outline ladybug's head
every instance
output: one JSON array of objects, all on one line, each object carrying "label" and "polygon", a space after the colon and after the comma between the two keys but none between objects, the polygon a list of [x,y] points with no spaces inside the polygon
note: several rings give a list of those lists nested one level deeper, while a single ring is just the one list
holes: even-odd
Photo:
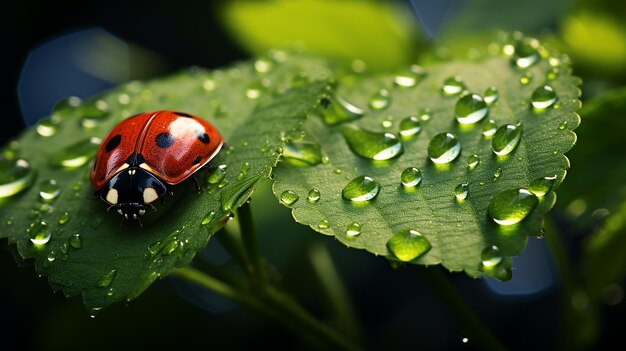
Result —
[{"label": "ladybug's head", "polygon": [[153,207],[152,203],[167,193],[167,188],[163,183],[148,171],[138,167],[129,167],[119,172],[99,191],[101,199],[107,203],[126,219],[133,219],[137,220],[140,216],[144,215],[146,206]]}]

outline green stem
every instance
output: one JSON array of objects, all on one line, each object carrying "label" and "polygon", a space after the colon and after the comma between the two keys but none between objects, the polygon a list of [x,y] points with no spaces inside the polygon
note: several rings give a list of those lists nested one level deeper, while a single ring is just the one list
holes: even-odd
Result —
[{"label": "green stem", "polygon": [[269,286],[263,293],[254,292],[236,288],[202,272],[190,267],[176,268],[171,273],[172,275],[199,285],[215,292],[274,320],[306,340],[323,349],[354,350],[359,349],[355,344],[311,315],[288,295]]},{"label": "green stem", "polygon": [[237,212],[241,235],[244,249],[253,268],[258,273],[256,277],[263,279],[263,271],[261,261],[252,214],[250,203],[246,203],[238,208]]},{"label": "green stem", "polygon": [[483,323],[463,299],[455,288],[449,281],[447,276],[437,267],[417,269],[421,278],[428,283],[433,292],[458,319],[464,330],[468,332],[471,340],[477,344],[483,350],[507,350]]},{"label": "green stem", "polygon": [[251,277],[254,273],[254,268],[252,264],[246,254],[241,243],[241,241],[238,234],[224,227],[215,236],[223,247],[233,258],[246,272]]}]

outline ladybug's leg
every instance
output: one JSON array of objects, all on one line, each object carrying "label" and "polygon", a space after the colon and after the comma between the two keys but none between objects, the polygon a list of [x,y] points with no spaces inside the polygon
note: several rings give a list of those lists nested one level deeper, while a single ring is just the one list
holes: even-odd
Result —
[{"label": "ladybug's leg", "polygon": [[[157,210],[157,208],[151,203],[149,204],[148,204],[151,208],[152,210],[156,212]],[[162,200],[163,202],[163,199]]]},{"label": "ladybug's leg", "polygon": [[193,179],[196,185],[196,188],[198,192],[200,192],[204,190],[201,186],[200,183],[197,178],[193,175],[189,178]]}]

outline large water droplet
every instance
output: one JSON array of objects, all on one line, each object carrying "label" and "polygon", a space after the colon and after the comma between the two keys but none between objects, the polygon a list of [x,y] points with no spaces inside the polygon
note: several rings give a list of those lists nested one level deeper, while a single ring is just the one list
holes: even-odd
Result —
[{"label": "large water droplet", "polygon": [[367,176],[360,176],[350,181],[342,190],[342,195],[344,199],[356,202],[362,202],[371,200],[375,198],[378,194],[380,190],[380,185],[376,181],[371,178]]},{"label": "large water droplet", "polygon": [[395,76],[394,80],[394,84],[400,87],[407,88],[413,87],[419,82],[426,76],[426,71],[420,66],[416,65],[412,65],[407,71],[399,74]]},{"label": "large water droplet", "polygon": [[453,76],[446,79],[443,84],[442,89],[442,93],[446,96],[450,96],[457,95],[461,93],[466,90],[466,86],[464,82],[461,77],[457,76]]},{"label": "large water droplet", "polygon": [[281,203],[282,203],[288,206],[293,204],[297,202],[299,200],[299,196],[293,191],[289,190],[285,190],[287,191],[282,192],[280,198]]},{"label": "large water droplet", "polygon": [[456,198],[457,201],[463,201],[467,198],[469,190],[469,186],[468,183],[462,183],[458,185],[457,185],[454,190],[454,194]]},{"label": "large water droplet", "polygon": [[556,175],[552,176],[548,176],[540,178],[533,180],[529,185],[527,189],[537,196],[543,196],[551,190],[556,180]]},{"label": "large water droplet", "polygon": [[415,135],[421,131],[422,127],[420,119],[416,116],[408,116],[401,121],[399,127],[399,132],[401,136],[405,137],[409,137]]},{"label": "large water droplet", "polygon": [[499,248],[495,244],[484,249],[481,254],[482,264],[484,267],[489,268],[493,267],[499,264],[502,260],[502,255]]},{"label": "large water droplet", "polygon": [[374,132],[366,130],[353,126],[344,126],[341,130],[341,132],[352,151],[362,157],[375,160],[387,160],[395,157],[401,154],[403,150],[402,142],[392,133],[380,132]]},{"label": "large water droplet", "polygon": [[358,222],[354,222],[350,224],[349,224],[346,229],[346,235],[350,236],[348,237],[353,237],[357,236],[361,234],[362,225]]},{"label": "large water droplet", "polygon": [[36,129],[37,134],[43,137],[50,137],[56,134],[57,128],[56,124],[50,119],[43,119],[37,124]]},{"label": "large water droplet", "polygon": [[472,124],[477,122],[484,118],[487,114],[489,109],[488,110],[487,104],[481,96],[477,94],[467,94],[460,98],[457,102],[455,106],[455,113],[457,121],[462,124]]},{"label": "large water droplet", "polygon": [[27,234],[28,234],[31,242],[36,245],[44,245],[48,243],[51,237],[52,233],[46,222],[42,220],[43,221],[38,221],[31,223],[27,230]]},{"label": "large water droplet", "polygon": [[309,203],[317,203],[319,200],[321,196],[321,194],[319,190],[314,188],[310,190],[307,195],[307,199]]},{"label": "large water droplet", "polygon": [[531,213],[538,204],[538,200],[536,196],[528,190],[517,188],[503,191],[494,196],[490,202],[488,210],[490,217],[497,223],[501,225],[512,225],[521,221]]},{"label": "large water droplet", "polygon": [[497,88],[498,87],[492,86],[488,88],[487,89],[484,94],[484,101],[488,104],[486,105],[491,105],[495,103],[499,98],[499,92]]},{"label": "large water droplet", "polygon": [[519,40],[515,46],[515,50],[513,59],[516,66],[520,68],[524,69],[529,67],[538,61],[540,56],[538,51],[540,44],[538,40],[533,38],[523,38]]},{"label": "large water droplet", "polygon": [[531,102],[532,106],[536,109],[545,109],[553,105],[557,101],[557,97],[556,93],[552,87],[548,85],[544,85],[536,88],[533,92],[531,96]]},{"label": "large water droplet", "polygon": [[355,120],[361,118],[364,114],[364,110],[356,106],[348,101],[340,95],[336,95],[333,100],[331,104],[329,109],[323,114],[323,119],[326,124],[330,125],[334,125],[348,121]]},{"label": "large water droplet", "polygon": [[402,183],[404,187],[409,187],[409,188],[418,186],[422,180],[422,172],[418,169],[414,167],[410,167],[403,170],[400,177]]},{"label": "large water droplet", "polygon": [[322,163],[323,157],[319,144],[313,142],[303,141],[288,141],[285,145],[283,151],[283,158],[285,162],[291,165],[302,167],[313,166]]},{"label": "large water droplet", "polygon": [[60,188],[56,180],[52,179],[48,179],[40,183],[39,188],[39,195],[42,200],[48,202],[52,201],[57,198],[60,193]]},{"label": "large water droplet", "polygon": [[68,242],[71,247],[75,249],[80,249],[82,246],[82,240],[80,236],[80,234],[76,233],[69,237]]},{"label": "large water droplet", "polygon": [[390,94],[387,90],[383,89],[373,94],[369,101],[369,106],[374,110],[381,110],[385,109],[389,106],[391,102],[391,98]]},{"label": "large water droplet", "polygon": [[92,136],[91,138],[85,139],[71,145],[53,154],[49,160],[49,165],[54,167],[75,168],[85,165],[94,156],[100,145],[101,139]]},{"label": "large water droplet", "polygon": [[0,159],[0,198],[8,197],[16,194],[29,188],[34,180],[36,173],[27,161],[23,159],[10,160],[6,159]]},{"label": "large water droplet", "polygon": [[495,154],[499,156],[507,155],[513,151],[517,146],[521,138],[522,134],[522,130],[521,125],[506,124],[498,128],[492,139],[492,149]]},{"label": "large water droplet", "polygon": [[448,163],[457,158],[461,150],[461,144],[455,135],[451,133],[440,133],[434,137],[429,143],[427,151],[430,159],[435,163],[440,164]]},{"label": "large water droplet", "polygon": [[386,245],[389,250],[400,260],[406,262],[411,261],[423,255],[431,249],[431,243],[417,231],[410,229],[406,229],[397,232],[390,238]]},{"label": "large water droplet", "polygon": [[117,269],[113,269],[103,275],[103,277],[99,280],[98,285],[100,287],[108,287],[113,281],[117,273]]}]

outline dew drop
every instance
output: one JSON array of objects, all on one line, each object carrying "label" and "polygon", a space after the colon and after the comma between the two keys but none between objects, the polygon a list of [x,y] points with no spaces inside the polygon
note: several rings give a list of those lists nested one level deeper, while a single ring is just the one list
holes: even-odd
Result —
[{"label": "dew drop", "polygon": [[202,85],[202,87],[205,91],[210,92],[214,91],[216,89],[217,85],[215,80],[211,78],[207,78],[209,79],[205,79]]},{"label": "dew drop", "polygon": [[457,201],[463,201],[467,198],[469,190],[469,186],[468,183],[462,183],[458,185],[457,185],[454,190],[454,194]]},{"label": "dew drop", "polygon": [[95,318],[97,315],[102,309],[102,307],[94,307],[89,310],[89,313],[91,318]]},{"label": "dew drop", "polygon": [[402,261],[406,262],[411,261],[423,255],[431,249],[431,243],[417,231],[410,229],[404,229],[393,234],[386,244],[387,247],[395,257]]},{"label": "dew drop", "polygon": [[402,73],[395,76],[394,80],[394,84],[399,87],[408,88],[413,87],[419,82],[426,76],[426,72],[421,66],[415,65],[411,65],[407,71]]},{"label": "dew drop", "polygon": [[255,60],[254,64],[254,68],[256,72],[262,74],[270,72],[272,70],[274,63],[270,58],[265,56],[262,56]]},{"label": "dew drop", "polygon": [[567,126],[568,122],[567,121],[563,121],[559,126],[558,129],[561,130],[565,130]]},{"label": "dew drop", "polygon": [[425,109],[420,110],[418,114],[419,118],[422,122],[426,122],[430,120],[432,117],[432,112],[429,108],[425,108]]},{"label": "dew drop", "polygon": [[114,279],[117,273],[117,269],[113,269],[102,276],[98,283],[99,288],[100,287],[106,287],[110,286]]},{"label": "dew drop", "polygon": [[371,109],[376,110],[382,110],[388,108],[391,102],[391,97],[388,91],[384,89],[381,89],[381,90],[372,95],[372,96],[369,101],[369,105]]},{"label": "dew drop", "polygon": [[48,243],[51,237],[52,233],[48,225],[45,221],[41,220],[41,221],[32,222],[29,226],[27,230],[27,234],[28,234],[31,242],[36,245],[44,245]]},{"label": "dew drop", "polygon": [[344,199],[355,202],[362,202],[371,200],[375,198],[378,194],[380,190],[380,185],[376,181],[371,178],[367,176],[359,176],[350,181],[342,190],[342,195]]},{"label": "dew drop", "polygon": [[531,213],[538,204],[538,198],[532,193],[525,189],[516,188],[500,192],[491,199],[488,210],[489,216],[497,223],[501,225],[512,225],[521,221]]},{"label": "dew drop", "polygon": [[243,162],[240,170],[236,178],[237,180],[241,180],[246,176],[250,166],[250,163],[248,162]]},{"label": "dew drop", "polygon": [[108,297],[112,297],[114,294],[115,290],[113,288],[109,288],[106,293],[106,294]]},{"label": "dew drop", "polygon": [[496,133],[497,127],[495,121],[490,119],[490,120],[485,121],[482,125],[482,135],[487,138],[492,136]]},{"label": "dew drop", "polygon": [[487,88],[484,94],[484,101],[488,104],[486,105],[491,105],[495,103],[499,98],[499,92],[497,88],[498,87],[492,86],[488,88]]},{"label": "dew drop", "polygon": [[443,84],[442,91],[443,95],[448,96],[458,95],[459,94],[466,90],[466,86],[462,78],[458,76],[454,76],[446,79]]},{"label": "dew drop", "polygon": [[520,80],[520,84],[525,85],[527,85],[532,82],[533,77],[531,73],[529,72],[524,72],[521,76],[519,82]]},{"label": "dew drop", "polygon": [[255,81],[248,85],[245,92],[245,96],[249,99],[258,99],[262,94],[266,88],[260,81]]},{"label": "dew drop", "polygon": [[528,187],[528,190],[534,194],[539,197],[543,196],[551,190],[558,176],[554,175],[555,176],[548,176],[536,179],[531,182]]},{"label": "dew drop", "polygon": [[481,96],[477,94],[467,94],[460,98],[457,102],[455,106],[455,113],[457,121],[462,124],[473,124],[483,119],[487,114],[489,110],[487,104]]},{"label": "dew drop", "polygon": [[158,241],[148,246],[148,251],[150,254],[150,256],[152,256],[156,255],[161,248],[161,243],[162,242]]},{"label": "dew drop", "polygon": [[323,119],[326,124],[330,125],[334,125],[349,121],[355,120],[361,118],[365,113],[363,109],[356,106],[350,102],[340,95],[336,95],[333,100],[331,104],[329,109],[323,114]]},{"label": "dew drop", "polygon": [[37,134],[43,137],[50,137],[56,134],[57,128],[57,127],[54,122],[50,119],[43,119],[37,124],[36,129]]},{"label": "dew drop", "polygon": [[21,159],[12,160],[6,159],[0,159],[0,198],[3,198],[15,195],[29,188],[35,179],[36,173],[27,160]]},{"label": "dew drop", "polygon": [[540,44],[538,40],[533,38],[523,38],[516,43],[513,59],[515,64],[518,68],[524,69],[530,67],[538,61],[540,56],[538,51]]},{"label": "dew drop", "polygon": [[467,161],[468,167],[469,170],[473,170],[479,165],[480,161],[480,159],[478,155],[474,154],[470,156],[469,156]]},{"label": "dew drop", "polygon": [[69,250],[68,245],[67,243],[62,243],[59,247],[59,249],[63,255],[65,255],[67,254]]},{"label": "dew drop", "polygon": [[326,229],[330,227],[329,222],[327,220],[323,220],[318,223],[318,228],[322,229]]},{"label": "dew drop", "polygon": [[499,264],[502,260],[502,255],[499,248],[495,244],[486,248],[482,251],[481,258],[483,267],[490,268],[495,266]]},{"label": "dew drop", "polygon": [[383,128],[391,128],[393,125],[393,116],[386,116],[381,123],[381,124]]},{"label": "dew drop", "polygon": [[440,133],[434,137],[429,143],[427,150],[430,159],[437,164],[443,164],[448,163],[457,158],[461,151],[461,144],[455,135],[451,133]]},{"label": "dew drop", "polygon": [[174,236],[169,242],[165,243],[162,249],[161,250],[161,254],[164,255],[168,256],[172,254],[178,247],[179,246],[179,242],[176,236]]},{"label": "dew drop", "polygon": [[69,212],[65,212],[60,215],[58,220],[58,224],[63,225],[69,222],[70,218],[70,216]]},{"label": "dew drop", "polygon": [[299,196],[293,191],[289,190],[285,190],[287,191],[282,192],[280,198],[281,203],[285,204],[285,205],[289,206],[295,203],[299,200]]},{"label": "dew drop", "polygon": [[355,126],[344,126],[341,130],[341,134],[343,135],[351,150],[358,155],[365,158],[376,160],[388,160],[401,154],[403,150],[402,142],[393,134],[385,132],[375,132],[362,129]]},{"label": "dew drop", "polygon": [[492,149],[495,154],[499,156],[509,155],[518,145],[522,135],[522,130],[521,125],[506,124],[498,128],[493,137],[492,142]]},{"label": "dew drop", "polygon": [[220,165],[211,172],[207,179],[207,183],[212,184],[217,184],[219,183],[225,178],[227,170],[227,165],[225,164],[221,164],[223,165]]},{"label": "dew drop", "polygon": [[131,99],[129,95],[125,93],[122,93],[118,95],[117,100],[119,104],[123,105],[127,105],[130,103]]},{"label": "dew drop", "polygon": [[494,176],[493,180],[495,181],[495,180],[499,179],[499,178],[502,174],[502,168],[498,167],[494,172],[493,176]]},{"label": "dew drop", "polygon": [[421,120],[416,116],[408,116],[401,121],[399,127],[399,134],[404,137],[408,137],[413,136],[419,133],[422,129]]},{"label": "dew drop", "polygon": [[321,194],[319,190],[314,188],[310,190],[307,195],[307,199],[309,203],[317,203],[319,200],[321,196]]},{"label": "dew drop", "polygon": [[554,105],[557,100],[556,93],[552,87],[548,85],[544,85],[536,88],[533,92],[531,96],[531,102],[532,106],[536,109],[540,109],[540,110],[548,108]]},{"label": "dew drop", "polygon": [[418,168],[412,167],[404,169],[400,176],[401,182],[404,187],[410,188],[418,186],[422,180],[422,172]]},{"label": "dew drop", "polygon": [[213,211],[211,211],[205,215],[202,219],[201,224],[203,225],[207,225],[211,223],[215,217],[215,212]]},{"label": "dew drop", "polygon": [[50,202],[57,198],[60,193],[60,188],[55,179],[49,179],[40,183],[39,188],[39,195],[42,200],[46,202]]},{"label": "dew drop", "polygon": [[82,246],[82,240],[80,236],[80,234],[76,233],[69,237],[68,242],[71,247],[75,249],[80,249]]},{"label": "dew drop", "polygon": [[49,160],[49,165],[54,167],[73,168],[79,167],[85,165],[93,156],[99,148],[101,142],[100,138],[92,137],[80,141],[65,148],[53,154]]},{"label": "dew drop", "polygon": [[349,224],[346,229],[346,235],[350,236],[348,237],[353,237],[357,236],[361,234],[362,225],[358,222],[354,222],[350,224]]},{"label": "dew drop", "polygon": [[103,100],[98,100],[94,103],[90,104],[83,109],[81,123],[83,127],[88,128],[92,128],[96,127],[108,119],[110,115],[109,112],[109,107],[107,103]]},{"label": "dew drop", "polygon": [[283,152],[283,158],[286,163],[294,166],[303,167],[314,166],[322,163],[323,156],[319,144],[307,141],[288,141],[285,145]]}]

